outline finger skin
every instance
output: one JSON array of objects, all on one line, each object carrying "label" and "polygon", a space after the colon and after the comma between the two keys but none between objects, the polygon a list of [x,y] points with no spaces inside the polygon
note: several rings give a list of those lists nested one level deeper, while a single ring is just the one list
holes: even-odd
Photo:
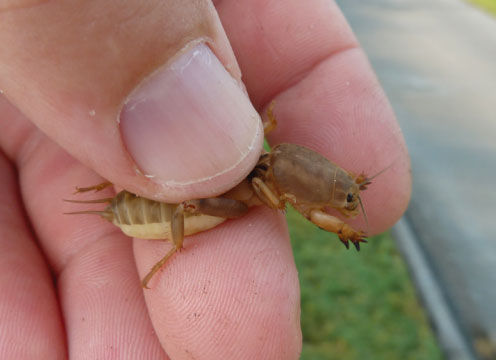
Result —
[{"label": "finger skin", "polygon": [[[371,119],[384,118],[383,122],[390,125],[378,127],[381,130],[386,130],[386,134],[391,133],[395,134],[395,128],[390,123],[392,116],[390,110],[384,101],[384,98],[378,89],[375,78],[371,75],[370,70],[366,61],[358,61],[353,64],[356,66],[362,64],[357,71],[359,80],[350,82],[350,88],[354,89],[348,93],[344,93],[344,97],[340,98],[342,88],[338,86],[330,87],[329,82],[335,85],[333,79],[329,80],[329,70],[324,71],[324,78],[322,73],[318,73],[317,80],[309,76],[310,73],[314,73],[314,69],[325,63],[328,59],[341,52],[342,48],[336,49],[331,46],[330,49],[335,51],[331,51],[320,59],[311,58],[309,62],[312,66],[305,69],[305,66],[299,65],[294,66],[295,74],[292,73],[293,77],[284,78],[284,73],[281,75],[282,79],[281,83],[267,81],[263,84],[267,90],[267,95],[262,96],[249,85],[248,88],[252,97],[260,96],[259,107],[261,108],[273,97],[278,93],[277,102],[278,106],[275,110],[276,114],[280,121],[280,129],[274,135],[273,141],[287,141],[294,138],[297,143],[310,145],[338,163],[342,160],[348,159],[342,153],[348,154],[349,158],[350,168],[355,167],[351,164],[365,165],[366,161],[358,162],[363,158],[359,155],[368,154],[369,149],[361,144],[370,145],[366,141],[367,134],[359,133],[367,128],[362,125],[367,119]],[[172,313],[172,315],[181,313],[179,304],[185,304],[188,308],[192,303],[186,302],[198,295],[198,289],[188,290],[185,294],[195,296],[185,296],[175,295],[178,291],[169,291],[169,288],[162,287],[160,291],[157,290],[155,294],[147,294],[147,300],[150,305],[150,311],[151,317],[157,329],[161,328],[167,321],[161,307],[161,297],[179,296],[177,300],[168,302],[171,309],[180,309]],[[247,53],[256,54],[259,59],[258,68],[263,69],[266,74],[276,70],[276,66],[268,60],[276,58],[281,59],[287,58],[291,65],[292,57],[285,53],[281,56],[276,57],[264,48],[258,48],[251,46],[244,46],[242,40],[235,40],[235,30],[231,26],[228,30],[237,53],[241,57],[240,49],[244,49]],[[167,350],[179,355],[179,358],[187,358],[190,356],[186,352],[193,341],[189,340],[190,333],[183,333],[180,328],[165,334],[160,340]],[[383,222],[382,226],[393,219],[400,212],[396,209],[404,207],[407,190],[404,190],[409,186],[404,186],[409,182],[404,180],[405,176],[405,169],[400,167],[399,171],[396,169],[394,173],[398,172],[397,178],[391,177],[392,189],[403,189],[403,193],[398,194],[393,191],[392,198],[398,197],[401,201],[398,202],[399,206],[392,211],[388,210],[383,218],[387,220]],[[312,30],[311,23],[305,22],[301,24],[297,21],[294,10],[290,10],[292,15],[283,20],[284,16],[274,16],[279,12],[266,12],[270,15],[262,21],[262,27],[270,33],[278,32],[276,28],[283,29],[287,29],[292,27],[280,26],[289,24],[284,24],[284,20],[290,21],[295,25],[303,26]],[[179,285],[179,280],[183,279],[182,286],[178,288],[181,290],[190,283],[195,283],[194,278],[191,282],[190,279],[178,278],[179,274],[186,274],[193,268],[189,265],[184,271],[176,272],[175,267],[181,266],[186,259],[182,260],[179,253],[174,260],[155,281],[160,284],[165,281],[165,285],[171,276]],[[245,15],[249,14],[250,6],[260,4],[256,2],[243,2],[239,8],[242,13],[237,16],[232,16],[233,22],[239,24],[238,28],[243,29],[246,37],[256,44],[247,29],[252,30],[260,26],[260,23],[253,25],[253,19]],[[160,248],[160,244],[146,242],[142,245],[148,244],[152,253],[149,257],[145,252],[141,253],[138,243],[135,249],[140,266],[140,272],[145,273],[147,269],[147,265],[153,264],[153,259],[157,260],[163,252],[155,249]],[[343,107],[337,107],[341,111],[346,108],[343,118],[348,119],[348,115],[357,120],[349,123],[343,120],[333,125],[335,123],[320,120],[314,121],[333,109],[336,104],[340,104],[340,101]],[[243,67],[247,83],[252,84],[263,80],[263,73],[257,73],[256,68],[249,68],[250,60],[254,60],[252,56],[246,55]],[[274,37],[276,41],[268,44],[279,51],[279,44],[285,44],[290,51],[290,55],[298,52],[292,46],[288,46],[288,39],[284,42],[285,38],[278,31],[280,35]],[[335,143],[330,143],[329,139],[331,134],[341,134],[342,129],[346,127],[350,127],[354,129],[355,133],[353,138],[336,136],[332,138]],[[321,19],[323,23],[332,19],[339,23],[340,15],[334,12],[323,11]],[[225,268],[232,269],[226,273],[234,273],[236,267],[230,263],[226,264],[220,262],[221,268]],[[224,351],[229,351],[229,347],[225,350],[214,347],[208,347],[209,355]],[[371,154],[380,153],[380,149],[377,148],[377,143],[373,143],[371,149]],[[293,304],[296,297],[294,293],[289,293],[288,303]],[[305,87],[298,87],[306,78],[310,78],[309,86]],[[263,289],[270,299],[276,296],[280,291],[270,294],[268,289]],[[299,343],[298,336],[291,336],[295,332],[291,332],[288,337],[293,339],[292,343]],[[397,151],[401,146],[394,142],[392,142],[393,153]],[[288,322],[293,324],[292,329],[298,328],[295,322],[296,316],[292,316],[293,321]],[[206,260],[195,262],[196,266],[205,266]],[[258,221],[268,221],[274,223],[272,218],[267,216]],[[232,320],[234,311],[227,311],[228,316],[227,319]],[[333,100],[329,103],[328,95],[335,95],[338,99]],[[299,107],[299,104],[303,98],[310,100]],[[291,288],[291,281],[286,280],[286,289]],[[282,308],[286,314],[289,307],[286,303]],[[209,244],[213,242],[205,241],[205,248],[210,250]],[[296,273],[289,272],[291,278],[296,280]],[[247,336],[244,339],[252,341],[254,334]],[[273,236],[268,239],[278,239],[279,236],[284,237],[280,232],[278,236]],[[237,321],[227,321],[230,326],[236,325]],[[266,242],[261,243],[256,243],[257,248],[261,248]],[[243,14],[247,21],[252,20],[252,24],[244,23]],[[272,345],[266,342],[263,347],[273,348]],[[364,98],[353,99],[357,94],[361,94]],[[296,2],[287,2],[288,9],[291,9],[291,5]],[[226,283],[224,287],[230,287],[235,286],[231,283]],[[364,82],[359,75],[367,74]],[[234,4],[228,1],[224,1],[219,4]],[[344,66],[344,69],[351,71],[351,66]],[[266,11],[267,7],[260,6],[259,9]],[[208,260],[213,258],[214,253],[212,251]],[[372,213],[378,213],[378,209],[372,209]],[[249,239],[256,239],[261,238],[261,234],[256,233],[260,236]],[[277,270],[270,273],[271,275],[278,274]],[[196,354],[199,350],[195,347],[192,347]],[[221,17],[226,18],[226,14],[221,12]],[[333,64],[332,69],[343,69],[337,67]],[[295,355],[294,348],[290,348],[294,357]],[[237,241],[232,248],[239,246]],[[371,158],[367,158],[367,164],[370,163]],[[369,113],[362,109],[368,109],[371,108]],[[318,133],[322,131],[323,135],[319,137]],[[221,231],[222,227],[212,231]],[[389,160],[382,157],[378,160]],[[301,53],[305,55],[306,51],[299,51]],[[232,259],[239,260],[234,255]],[[349,143],[354,144],[350,149]],[[300,12],[300,19],[304,13]],[[243,243],[250,243],[250,241],[243,241]],[[230,226],[228,222],[224,227]],[[229,309],[227,305],[222,308]],[[340,112],[336,115],[339,119]],[[260,317],[255,317],[254,322]],[[258,19],[264,19],[261,15]],[[338,82],[342,85],[342,79]],[[385,194],[383,193],[381,198],[382,200]],[[142,260],[147,264],[141,264]],[[219,290],[220,295],[224,291]],[[211,300],[210,304],[216,303]],[[192,325],[189,329],[196,327]],[[344,39],[349,39],[346,35]],[[294,93],[289,92],[294,89]],[[287,93],[288,98],[284,98]],[[335,153],[337,158],[333,158]],[[276,240],[275,244],[280,244]],[[220,253],[219,248],[216,253]],[[289,262],[285,262],[286,267]],[[233,327],[228,327],[228,329],[233,329]],[[292,103],[296,106],[291,107]],[[336,37],[331,39],[335,41]],[[329,47],[323,47],[329,50]],[[238,239],[233,236],[232,239]],[[224,274],[222,270],[220,275]],[[275,65],[283,65],[283,63]],[[366,66],[362,66],[365,62]],[[270,84],[274,84],[273,88]],[[321,98],[318,94],[322,94]],[[287,113],[283,112],[287,109]],[[356,109],[355,113],[352,109]],[[372,139],[377,140],[373,136]],[[203,269],[211,269],[207,267]]]},{"label": "finger skin", "polygon": [[[0,42],[2,46],[0,53],[0,89],[8,99],[42,130],[75,157],[107,179],[135,193],[164,201],[175,202],[185,200],[185,194],[204,197],[226,191],[249,172],[257,160],[256,152],[240,160],[230,172],[198,188],[194,183],[175,187],[153,182],[143,174],[124,146],[119,129],[119,114],[128,96],[145,78],[183,52],[186,46],[203,39],[209,46],[235,80],[240,81],[240,72],[230,46],[213,7],[208,0],[133,1],[115,3],[79,0],[70,2],[50,1],[37,6],[5,8],[0,13]],[[262,148],[259,140],[256,147]]]},{"label": "finger skin", "polygon": [[[19,348],[26,350],[38,346],[40,352],[28,358],[64,359],[67,346],[69,359],[119,358],[148,359],[167,359],[154,333],[147,312],[133,258],[131,240],[120,233],[117,228],[95,216],[68,216],[65,212],[78,210],[61,199],[73,197],[74,187],[80,182],[96,183],[102,180],[71,157],[42,134],[8,103],[0,101],[1,114],[10,113],[8,120],[0,119],[0,125],[5,131],[0,134],[0,144],[15,161],[27,216],[50,268],[32,254],[32,245],[16,240],[22,232],[8,216],[15,207],[9,205],[7,216],[1,218],[9,221],[1,229],[9,229],[17,235],[3,238],[12,250],[1,252],[0,262],[6,276],[1,288],[9,296],[2,296],[3,301],[14,300],[12,294],[17,296],[16,303],[10,305],[9,314],[21,304],[28,308],[16,313],[16,324],[20,330],[10,332],[25,345]],[[31,335],[32,330],[37,330],[47,342],[47,348],[56,355],[45,357],[36,335]],[[43,294],[43,290],[47,285],[53,293]],[[23,332],[21,326],[21,315],[26,318]],[[49,271],[54,274],[56,286],[55,290]],[[108,190],[96,196],[112,196]],[[8,359],[23,359],[16,356],[1,357]],[[45,328],[38,326],[40,320]],[[10,323],[1,321],[2,325]]]},{"label": "finger skin", "polygon": [[[241,218],[229,221],[209,231],[185,238],[184,249],[175,255],[149,283],[150,289],[144,292],[150,312],[150,316],[162,344],[172,359],[298,359],[301,346],[299,289],[297,276],[284,217],[270,209],[260,206]],[[141,277],[166,253],[171,245],[165,243],[158,246],[152,241],[135,241],[134,246]]]},{"label": "finger skin", "polygon": [[0,196],[2,200],[0,207],[0,288],[1,294],[0,303],[0,359],[66,359],[66,347],[63,322],[57,302],[55,290],[48,267],[39,250],[31,233],[22,208],[20,196],[13,166],[8,161],[0,151]]},{"label": "finger skin", "polygon": [[[74,185],[80,181],[97,182],[102,181],[45,137],[28,161],[19,167],[21,180],[27,211],[46,254],[57,277],[57,284],[60,303],[65,323],[70,359],[83,359],[112,357],[151,358],[166,358],[156,338],[146,310],[139,279],[136,272],[131,246],[131,240],[120,233],[117,228],[96,216],[70,216],[63,213],[80,209],[62,201],[63,198],[73,197]],[[112,196],[108,191],[91,197],[95,198]]]},{"label": "finger skin", "polygon": [[[135,264],[130,258],[130,242],[114,226],[95,216],[69,216],[62,213],[81,209],[60,200],[71,196],[75,185],[82,181],[97,183],[100,179],[79,164],[34,129],[19,131],[25,121],[18,113],[17,125],[8,127],[9,134],[4,138],[0,133],[0,143],[11,150],[15,148],[20,156],[18,165],[27,211],[44,252],[58,278],[58,289],[67,332],[70,358],[94,358],[120,354],[134,354],[136,358],[162,358],[160,343],[173,359],[190,359],[192,354],[202,359],[237,358],[297,359],[301,343],[301,334],[299,328],[299,304],[297,276],[283,216],[268,209],[257,209],[239,220],[231,221],[210,231],[186,238],[184,250],[178,254],[149,282],[152,289],[145,291],[148,317],[139,280],[163,254],[170,244],[155,241],[135,240],[135,250],[140,276],[136,273]],[[108,189],[90,198],[112,196]]]},{"label": "finger skin", "polygon": [[243,80],[254,104],[259,109],[268,103],[279,93],[291,87],[304,77],[319,63],[338,51],[359,45],[357,41],[334,1],[322,0],[312,0],[303,2],[298,0],[274,1],[254,0],[242,3],[232,0],[219,0],[214,2],[223,26],[228,36],[243,74]]},{"label": "finger skin", "polygon": [[[217,10],[238,59],[249,95],[263,114],[272,100],[276,101],[274,111],[279,125],[269,138],[271,144],[286,142],[300,144],[311,148],[347,170],[358,174],[362,172],[372,175],[392,164],[391,168],[375,180],[361,195],[369,218],[370,234],[382,232],[392,226],[406,209],[410,197],[411,187],[410,164],[404,140],[391,108],[367,60],[335,2],[324,0],[313,0],[307,3],[296,0],[266,2],[261,0],[240,3],[235,1],[224,0],[217,2]],[[363,216],[349,223],[366,231]]]},{"label": "finger skin", "polygon": [[[69,159],[59,154],[55,148],[45,144],[41,147],[47,161],[32,161],[26,168],[26,190],[34,226],[39,234],[45,251],[53,267],[60,276],[61,298],[68,325],[70,354],[93,357],[103,354],[110,348],[135,354],[142,344],[133,344],[122,330],[132,329],[136,338],[150,341],[150,337],[145,337],[146,327],[140,328],[128,318],[141,318],[135,314],[144,309],[136,305],[134,297],[117,291],[104,291],[115,283],[118,289],[127,290],[122,284],[128,273],[124,271],[110,271],[122,263],[130,265],[120,251],[109,251],[107,246],[116,247],[111,238],[100,235],[112,231],[99,220],[65,220],[53,215],[66,211],[49,200],[66,197],[58,193],[70,193],[75,184],[89,178],[74,168]],[[185,333],[170,332],[159,323],[155,329],[160,341],[171,354],[188,358],[184,353],[184,344],[200,343],[208,347],[207,358],[220,358],[216,355],[244,348],[248,356],[256,351],[275,359],[297,358],[301,345],[297,277],[290,251],[286,230],[281,228],[281,219],[271,216],[279,224],[271,237],[284,241],[284,266],[288,268],[286,281],[280,282],[280,273],[264,266],[260,270],[267,279],[260,287],[260,301],[266,301],[270,306],[261,306],[256,312],[254,300],[237,307],[229,305],[237,299],[231,296],[224,298],[226,316],[222,316],[223,308],[215,314],[221,319],[233,317],[233,307],[235,315],[243,318],[246,331],[243,336],[233,337],[225,348],[213,338],[217,332],[221,336],[236,333],[235,323],[223,325],[222,329],[213,329],[212,333],[198,332],[196,327]],[[174,306],[169,310],[163,306],[150,306],[151,319],[174,315]],[[248,298],[253,288],[245,286],[237,289],[239,298]],[[252,235],[259,242],[267,238],[266,234],[255,230]],[[151,261],[144,261],[143,268],[148,269],[153,260],[142,256],[137,252],[137,258]],[[75,140],[60,127],[61,137],[69,135],[62,143]],[[35,192],[40,186],[44,187],[49,198]],[[239,280],[234,276],[225,285],[236,286]],[[227,265],[236,269],[237,261],[227,259]],[[39,213],[36,204],[44,203],[43,213]],[[157,294],[170,296],[171,292],[165,289]],[[198,274],[194,273],[188,282],[194,283]],[[78,138],[92,132],[78,131]],[[126,325],[115,329],[117,320]],[[258,230],[258,224],[254,220],[250,225]],[[276,249],[270,250],[278,256],[280,250]],[[245,344],[258,344],[257,349]],[[289,294],[281,301],[281,294]],[[125,349],[118,344],[129,344]],[[52,182],[52,175],[59,180]],[[281,268],[280,262],[276,262],[277,268]],[[112,255],[112,260],[103,260]],[[214,298],[210,301],[216,304],[214,291]],[[252,274],[243,275],[248,279]],[[263,217],[267,222],[271,217]],[[202,261],[210,263],[210,258]],[[133,300],[129,306],[129,296]],[[113,338],[109,338],[110,334],[116,334]],[[23,141],[11,141],[19,144]],[[122,319],[122,314],[129,316]],[[102,291],[102,283],[106,285]]]}]

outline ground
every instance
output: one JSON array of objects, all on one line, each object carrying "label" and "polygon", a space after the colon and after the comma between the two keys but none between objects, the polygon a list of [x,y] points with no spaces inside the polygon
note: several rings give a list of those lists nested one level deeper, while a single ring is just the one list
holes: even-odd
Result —
[{"label": "ground", "polygon": [[309,222],[291,209],[287,214],[296,262],[299,272],[302,308],[301,320],[304,342],[302,360],[327,360],[338,359],[343,360],[366,359],[395,360],[399,359],[432,360],[441,359],[441,355],[434,336],[418,301],[404,264],[396,249],[393,241],[388,233],[370,239],[369,243],[364,245],[359,253],[354,250],[347,251],[335,235],[325,232]]}]

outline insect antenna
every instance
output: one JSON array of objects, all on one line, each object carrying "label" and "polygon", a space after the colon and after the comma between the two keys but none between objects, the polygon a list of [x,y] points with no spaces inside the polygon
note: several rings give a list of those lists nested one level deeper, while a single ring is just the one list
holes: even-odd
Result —
[{"label": "insect antenna", "polygon": [[370,233],[369,228],[368,220],[363,204],[360,196],[358,195],[359,202],[362,212],[364,219],[366,223],[367,230],[367,234],[369,234]]},{"label": "insect antenna", "polygon": [[371,180],[372,180],[382,174],[389,169],[395,164],[396,160],[389,165],[372,176],[368,177],[367,177],[362,173],[357,179],[357,183],[359,186],[359,190],[363,190],[367,189],[367,186],[371,184]]}]

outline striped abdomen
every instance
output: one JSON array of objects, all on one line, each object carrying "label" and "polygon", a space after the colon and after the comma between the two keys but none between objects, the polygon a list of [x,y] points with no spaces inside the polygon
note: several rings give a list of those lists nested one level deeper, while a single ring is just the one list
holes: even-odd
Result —
[{"label": "striped abdomen", "polygon": [[[112,201],[105,211],[108,214],[106,218],[121,229],[128,236],[146,239],[171,239],[171,219],[173,211],[177,205],[164,203],[140,197],[126,191],[120,191],[112,200]],[[196,215],[184,213],[184,235],[188,235],[207,230],[214,227],[223,222],[225,218],[203,215]]]}]

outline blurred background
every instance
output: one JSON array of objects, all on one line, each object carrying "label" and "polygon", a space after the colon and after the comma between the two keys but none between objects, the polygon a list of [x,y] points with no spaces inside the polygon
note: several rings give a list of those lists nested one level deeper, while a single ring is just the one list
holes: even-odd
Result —
[{"label": "blurred background", "polygon": [[337,0],[367,54],[396,112],[411,154],[413,178],[413,197],[406,215],[391,232],[372,239],[361,253],[348,251],[337,241],[330,241],[331,235],[308,223],[295,212],[288,212],[292,240],[302,288],[302,324],[304,340],[302,359],[382,359],[468,359],[483,360],[496,359],[496,39],[496,0]]}]

